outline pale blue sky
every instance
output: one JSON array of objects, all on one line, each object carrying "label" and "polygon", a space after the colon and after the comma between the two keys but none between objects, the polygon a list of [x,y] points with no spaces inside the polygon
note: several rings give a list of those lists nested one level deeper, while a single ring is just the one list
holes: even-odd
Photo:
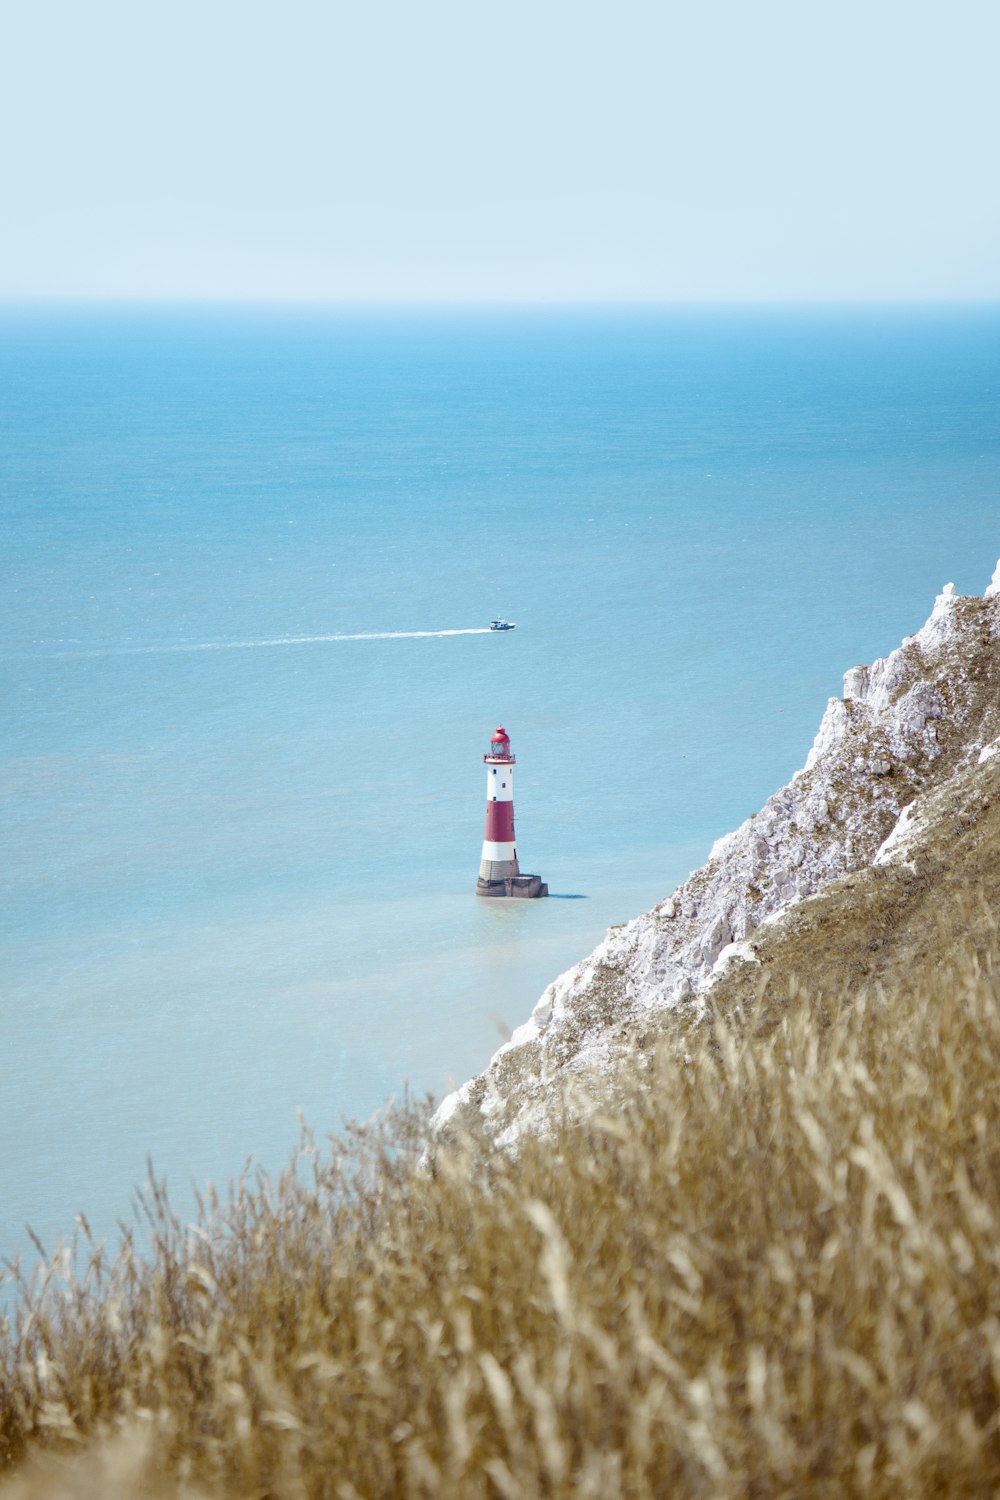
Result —
[{"label": "pale blue sky", "polygon": [[1000,297],[999,0],[867,0],[652,3],[648,0],[514,0],[488,6],[467,0],[281,0],[28,0],[6,14],[0,75],[0,296],[492,300],[991,298]]}]

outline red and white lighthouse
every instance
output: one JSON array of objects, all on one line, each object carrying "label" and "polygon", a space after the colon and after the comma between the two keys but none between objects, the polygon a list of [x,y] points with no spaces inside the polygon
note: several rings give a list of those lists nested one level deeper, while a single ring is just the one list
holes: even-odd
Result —
[{"label": "red and white lighthouse", "polygon": [[522,875],[519,869],[514,831],[513,774],[516,761],[510,747],[510,738],[501,725],[493,733],[489,752],[483,758],[487,771],[487,798],[485,833],[476,893],[483,896],[532,898],[548,895],[548,888],[538,875]]}]

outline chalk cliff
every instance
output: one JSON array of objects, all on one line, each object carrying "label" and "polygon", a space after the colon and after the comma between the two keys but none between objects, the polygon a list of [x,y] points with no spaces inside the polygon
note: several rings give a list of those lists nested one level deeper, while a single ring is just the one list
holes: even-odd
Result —
[{"label": "chalk cliff", "polygon": [[[717,841],[706,864],[659,905],[609,933],[593,953],[555,980],[484,1073],[444,1100],[436,1116],[439,1127],[471,1126],[505,1142],[543,1114],[554,1085],[574,1076],[584,1087],[588,1068],[604,1067],[625,1049],[646,1043],[667,1014],[682,1006],[693,1012],[749,989],[786,948],[802,970],[824,953],[829,974],[877,975],[886,936],[870,936],[867,963],[844,957],[855,949],[830,934],[861,928],[866,903],[882,914],[882,933],[908,932],[935,919],[934,881],[948,881],[950,847],[965,885],[985,861],[990,881],[1000,861],[1000,846],[981,842],[1000,795],[1000,561],[983,598],[957,595],[947,583],[924,626],[887,657],[846,672],[843,698],[830,700],[804,767],[737,830]],[[795,947],[794,935],[807,932],[813,948]]]}]

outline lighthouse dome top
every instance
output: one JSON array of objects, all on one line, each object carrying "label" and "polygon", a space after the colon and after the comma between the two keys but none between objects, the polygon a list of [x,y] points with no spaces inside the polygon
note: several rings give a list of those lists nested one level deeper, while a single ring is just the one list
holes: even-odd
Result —
[{"label": "lighthouse dome top", "polygon": [[492,734],[489,753],[483,757],[485,762],[492,762],[514,763],[515,757],[511,754],[509,736],[503,726],[498,726]]}]

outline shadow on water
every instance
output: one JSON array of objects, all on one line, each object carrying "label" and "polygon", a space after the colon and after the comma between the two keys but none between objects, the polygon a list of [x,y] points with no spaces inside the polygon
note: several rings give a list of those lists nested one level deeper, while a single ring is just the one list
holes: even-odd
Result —
[{"label": "shadow on water", "polygon": [[565,900],[570,901],[590,899],[585,893],[557,893],[549,892],[548,899],[553,900]]}]

